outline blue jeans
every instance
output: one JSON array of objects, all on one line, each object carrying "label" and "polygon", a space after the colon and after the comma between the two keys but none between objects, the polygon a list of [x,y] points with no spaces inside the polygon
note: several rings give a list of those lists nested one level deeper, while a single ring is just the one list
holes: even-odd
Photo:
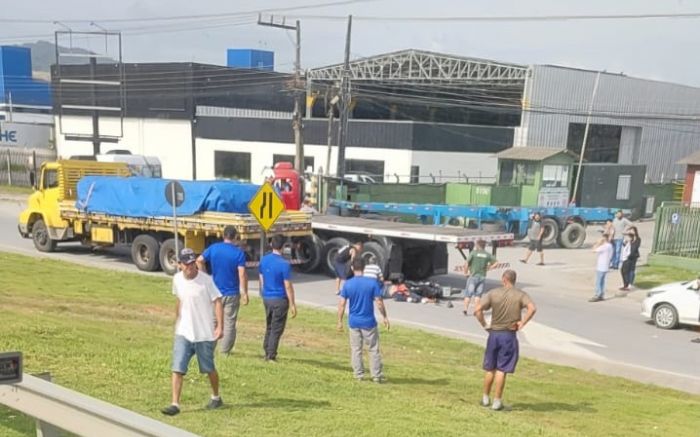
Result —
[{"label": "blue jeans", "polygon": [[612,242],[614,251],[610,266],[611,268],[618,269],[620,266],[620,260],[623,241],[622,239],[614,239]]},{"label": "blue jeans", "polygon": [[189,363],[193,355],[196,355],[200,372],[208,374],[216,370],[214,363],[214,350],[216,345],[216,341],[209,341],[191,342],[182,336],[176,335],[174,341],[172,355],[172,372],[183,374],[187,373]]},{"label": "blue jeans", "polygon": [[606,276],[608,272],[606,270],[605,272],[597,271],[596,273],[595,292],[596,296],[600,298],[604,297],[606,286]]}]

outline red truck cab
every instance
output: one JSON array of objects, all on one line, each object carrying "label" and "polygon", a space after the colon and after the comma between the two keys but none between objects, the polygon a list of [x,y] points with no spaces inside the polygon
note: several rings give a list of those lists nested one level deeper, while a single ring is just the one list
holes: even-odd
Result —
[{"label": "red truck cab", "polygon": [[304,191],[303,180],[299,172],[295,170],[292,163],[286,162],[279,162],[272,167],[274,172],[272,184],[280,196],[287,210],[299,210],[303,201]]}]

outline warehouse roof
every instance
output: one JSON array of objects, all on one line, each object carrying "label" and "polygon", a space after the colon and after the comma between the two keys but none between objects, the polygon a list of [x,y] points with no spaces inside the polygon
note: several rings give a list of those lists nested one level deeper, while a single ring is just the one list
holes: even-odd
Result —
[{"label": "warehouse roof", "polygon": [[564,153],[572,156],[573,157],[577,157],[574,153],[566,149],[562,149],[542,147],[531,147],[513,147],[500,152],[496,156],[500,159],[522,160],[533,161],[541,161],[556,155]]},{"label": "warehouse roof", "polygon": [[698,151],[678,161],[678,164],[699,165],[700,165],[700,151]]}]

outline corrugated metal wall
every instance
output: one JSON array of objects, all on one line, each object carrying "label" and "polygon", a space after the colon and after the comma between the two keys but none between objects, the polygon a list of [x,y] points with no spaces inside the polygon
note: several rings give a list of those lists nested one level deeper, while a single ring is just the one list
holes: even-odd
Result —
[{"label": "corrugated metal wall", "polygon": [[[684,166],[675,164],[678,160],[700,149],[700,88],[626,77],[618,74],[602,73],[593,108],[594,115],[590,121],[594,124],[611,124],[623,126],[619,157],[621,163],[647,165],[647,180],[654,182],[668,181],[675,178],[683,178]],[[526,83],[523,104],[524,108],[522,124],[515,136],[515,145],[564,148],[567,143],[569,123],[585,123],[597,72],[550,66],[532,66]]]}]

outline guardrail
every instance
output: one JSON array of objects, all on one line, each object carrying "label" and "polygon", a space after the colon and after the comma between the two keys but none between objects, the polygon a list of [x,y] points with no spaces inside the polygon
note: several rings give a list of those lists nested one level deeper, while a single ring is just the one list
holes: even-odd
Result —
[{"label": "guardrail", "polygon": [[130,436],[177,437],[196,437],[197,435],[108,403],[51,383],[30,375],[24,374],[22,383],[0,386],[0,403],[12,409],[33,417],[40,421],[77,435],[86,436],[114,437]]}]

